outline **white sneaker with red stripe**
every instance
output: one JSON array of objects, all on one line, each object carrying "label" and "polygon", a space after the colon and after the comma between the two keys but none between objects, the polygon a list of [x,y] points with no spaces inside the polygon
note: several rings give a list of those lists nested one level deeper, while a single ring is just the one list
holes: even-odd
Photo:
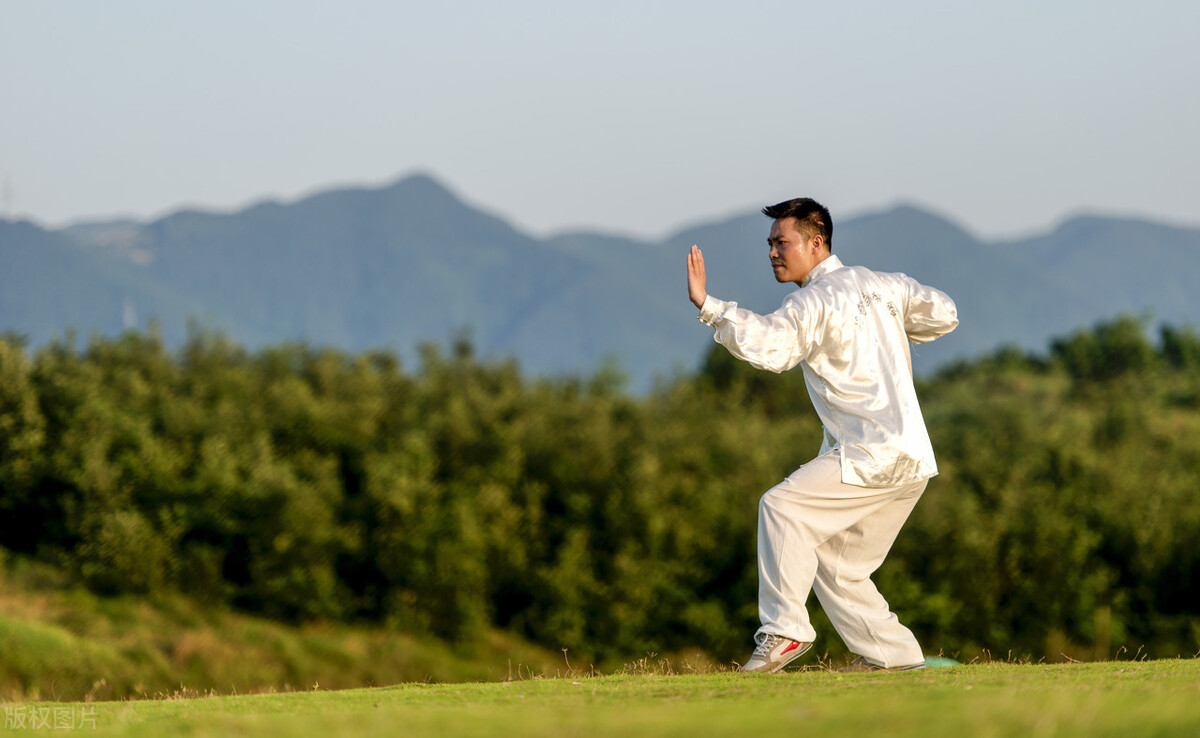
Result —
[{"label": "white sneaker with red stripe", "polygon": [[799,642],[773,634],[765,633],[756,635],[757,646],[750,659],[740,667],[739,672],[756,673],[774,673],[782,670],[791,662],[809,650],[812,646],[812,642]]}]

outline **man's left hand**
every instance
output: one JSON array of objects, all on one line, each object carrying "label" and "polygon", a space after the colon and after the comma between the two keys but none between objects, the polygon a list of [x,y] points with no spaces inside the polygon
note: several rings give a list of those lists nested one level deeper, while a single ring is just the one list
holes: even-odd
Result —
[{"label": "man's left hand", "polygon": [[689,300],[698,308],[702,307],[707,296],[706,291],[706,277],[704,261],[702,253],[697,245],[692,245],[687,257],[687,271]]}]

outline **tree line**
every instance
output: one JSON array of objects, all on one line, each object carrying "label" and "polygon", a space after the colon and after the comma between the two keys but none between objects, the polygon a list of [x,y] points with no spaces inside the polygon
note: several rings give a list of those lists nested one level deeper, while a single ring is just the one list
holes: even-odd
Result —
[{"label": "tree line", "polygon": [[[695,374],[663,380],[648,395],[632,396],[612,366],[587,377],[531,379],[512,361],[480,360],[465,338],[444,349],[425,345],[412,369],[387,352],[352,354],[295,343],[249,352],[219,335],[195,329],[185,345],[170,351],[154,331],[91,340],[82,349],[70,338],[29,351],[16,335],[0,339],[0,547],[52,562],[99,593],[149,595],[165,590],[281,620],[373,622],[454,641],[491,627],[601,661],[698,647],[718,659],[742,658],[757,624],[755,546],[757,500],[762,493],[816,453],[822,436],[799,372],[777,375],[754,371],[715,346]],[[1194,331],[1163,326],[1152,343],[1141,321],[1125,317],[1055,341],[1044,357],[1009,349],[947,368],[920,383],[919,392],[941,468],[875,579],[927,649],[970,657],[983,651],[1040,658],[1111,657],[1121,647],[1161,656],[1194,655],[1200,643],[1200,340]],[[841,643],[818,615],[823,647],[837,653]]]}]

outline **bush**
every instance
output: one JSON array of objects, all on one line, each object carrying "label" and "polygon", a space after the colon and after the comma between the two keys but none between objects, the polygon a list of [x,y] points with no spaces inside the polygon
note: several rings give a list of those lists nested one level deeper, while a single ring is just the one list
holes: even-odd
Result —
[{"label": "bush", "polygon": [[[742,657],[756,623],[755,515],[759,496],[818,450],[822,435],[799,374],[759,373],[714,348],[698,376],[678,378],[643,398],[628,397],[610,369],[587,379],[526,381],[512,362],[480,362],[464,340],[448,356],[428,346],[415,373],[384,353],[355,356],[293,344],[248,354],[217,335],[197,334],[173,356],[154,335],[129,334],[76,350],[70,343],[49,344],[28,359],[19,340],[0,340],[0,545],[66,564],[82,582],[101,593],[151,593],[168,588],[285,620],[368,620],[459,641],[496,626],[581,658],[617,660],[700,647],[719,659]],[[1194,333],[1163,328],[1159,348],[1148,343],[1137,320],[1124,319],[1056,341],[1048,361],[1009,350],[957,365],[921,383],[922,402],[941,468],[876,578],[896,609],[931,651],[1091,657],[1145,645],[1153,656],[1195,653],[1200,629],[1200,510],[1193,498],[1200,481],[1200,394]],[[834,637],[822,644],[835,656],[841,646]],[[833,634],[818,614],[822,636]]]}]

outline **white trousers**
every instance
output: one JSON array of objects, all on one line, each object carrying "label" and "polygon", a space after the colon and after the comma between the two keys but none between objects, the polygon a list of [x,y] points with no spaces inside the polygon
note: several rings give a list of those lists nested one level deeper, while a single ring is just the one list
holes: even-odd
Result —
[{"label": "white trousers", "polygon": [[928,480],[891,488],[864,488],[842,483],[838,451],[834,450],[815,458],[763,495],[759,508],[758,547],[760,633],[771,633],[807,643],[816,637],[805,606],[809,591],[814,590],[828,618],[851,651],[880,666],[893,667],[923,662],[922,650],[912,633],[900,623],[870,578],[884,560],[902,526],[924,490]]}]

